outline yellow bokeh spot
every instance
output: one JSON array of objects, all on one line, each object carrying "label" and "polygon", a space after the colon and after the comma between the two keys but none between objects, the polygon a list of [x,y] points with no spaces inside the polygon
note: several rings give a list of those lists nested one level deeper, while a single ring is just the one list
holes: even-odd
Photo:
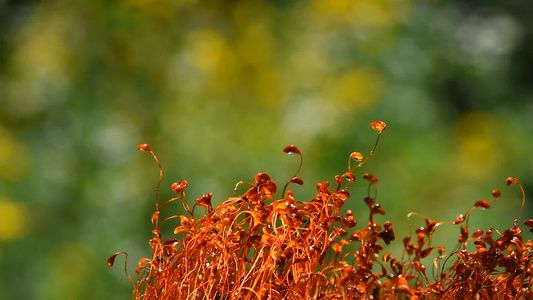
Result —
[{"label": "yellow bokeh spot", "polygon": [[53,14],[61,14],[58,12],[51,13],[38,10],[34,26],[27,26],[20,32],[17,45],[18,47],[13,59],[15,63],[19,64],[18,72],[27,72],[23,75],[30,77],[27,79],[45,79],[57,81],[67,81],[73,66],[73,54],[68,47],[65,35],[71,27],[76,25],[76,20],[72,16],[60,18]]},{"label": "yellow bokeh spot", "polygon": [[90,268],[91,263],[87,252],[81,243],[69,243],[61,246],[53,251],[51,255],[51,268],[54,279],[59,281],[73,283],[80,282],[88,276],[91,266]]},{"label": "yellow bokeh spot", "polygon": [[276,107],[280,102],[282,98],[283,86],[279,78],[281,77],[279,73],[274,70],[265,69],[257,74],[256,80],[254,80],[253,85],[255,97],[261,104],[267,107]]},{"label": "yellow bokeh spot", "polygon": [[350,24],[365,27],[385,27],[390,26],[399,20],[405,19],[411,7],[411,0],[392,1],[382,0],[369,1],[363,0],[341,0],[337,1],[319,0],[314,0],[312,3],[312,9],[317,15],[327,18],[331,20],[340,21]]},{"label": "yellow bokeh spot", "polygon": [[483,112],[472,112],[461,116],[455,126],[455,137],[457,148],[456,158],[460,173],[465,177],[474,180],[481,180],[486,178],[487,174],[493,173],[498,166],[502,157],[501,152],[497,142],[497,131],[498,125],[496,121],[490,114]]},{"label": "yellow bokeh spot", "polygon": [[12,33],[12,48],[6,65],[7,77],[2,79],[3,97],[1,101],[0,109],[7,112],[15,117],[28,117],[35,116],[49,109],[55,109],[57,105],[66,99],[80,62],[78,55],[74,49],[83,38],[80,29],[79,23],[81,19],[76,16],[74,11],[58,3],[50,7],[36,5],[31,12],[31,22],[22,22]]},{"label": "yellow bokeh spot", "polygon": [[214,30],[210,29],[202,29],[191,34],[187,42],[185,50],[186,56],[190,58],[193,65],[202,72],[209,88],[215,91],[224,91],[236,84],[238,72],[238,60],[235,55],[233,47],[225,37]]},{"label": "yellow bokeh spot", "polygon": [[347,73],[338,78],[333,85],[331,99],[335,102],[341,105],[344,109],[361,111],[369,108],[375,105],[378,101],[383,89],[383,81],[380,75],[377,71],[370,69],[358,69]]},{"label": "yellow bokeh spot", "polygon": [[239,58],[243,63],[252,68],[262,68],[267,67],[272,64],[275,55],[276,41],[272,37],[272,33],[269,32],[268,24],[264,22],[257,22],[247,26],[246,29],[243,29],[239,39],[236,44],[236,51],[238,52]]},{"label": "yellow bokeh spot", "polygon": [[188,52],[192,55],[193,61],[197,67],[206,72],[211,72],[217,70],[226,60],[232,51],[226,39],[222,36],[213,30],[204,29],[194,32],[189,38],[187,48]]},{"label": "yellow bokeh spot", "polygon": [[14,241],[19,239],[23,237],[26,231],[27,227],[25,213],[25,208],[20,204],[15,202],[9,198],[0,196],[0,242],[5,242]]},{"label": "yellow bokeh spot", "polygon": [[18,141],[14,138],[4,129],[0,128],[0,150],[0,179],[7,181],[16,181],[22,178],[28,169],[31,155],[30,156],[30,151],[26,145]]}]

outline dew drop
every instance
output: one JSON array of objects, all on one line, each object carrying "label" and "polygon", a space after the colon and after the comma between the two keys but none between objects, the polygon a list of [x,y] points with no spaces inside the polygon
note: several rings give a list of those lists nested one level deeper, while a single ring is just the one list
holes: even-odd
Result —
[{"label": "dew drop", "polygon": [[347,178],[348,181],[353,182],[357,179],[356,178],[355,175],[351,172],[347,172],[342,175],[346,178]]},{"label": "dew drop", "polygon": [[365,197],[364,200],[365,204],[370,208],[372,208],[373,204],[374,206],[375,200],[375,199],[369,197]]},{"label": "dew drop", "polygon": [[122,252],[117,252],[113,254],[113,255],[109,257],[107,261],[107,265],[110,267],[113,267],[115,260],[118,255],[124,254],[126,257],[126,262],[127,264],[128,254],[125,252],[124,252],[120,251]]},{"label": "dew drop", "polygon": [[171,185],[171,189],[177,194],[181,193],[185,188],[187,186],[188,182],[187,180],[184,180],[180,182],[176,182]]},{"label": "dew drop", "polygon": [[151,261],[147,258],[142,258],[138,261],[138,265],[141,267],[145,266],[145,264],[150,262]]},{"label": "dew drop", "polygon": [[350,158],[351,158],[357,161],[358,162],[362,161],[364,157],[363,156],[360,152],[353,152],[350,154]]},{"label": "dew drop", "polygon": [[530,228],[530,232],[532,232],[533,234],[533,219],[528,219],[524,221],[524,225],[528,226]]},{"label": "dew drop", "polygon": [[151,221],[154,226],[155,226],[160,214],[160,213],[161,212],[157,211],[155,212],[154,212],[151,218]]},{"label": "dew drop", "polygon": [[453,223],[453,224],[457,224],[461,223],[465,220],[465,216],[462,214],[460,214],[460,215],[456,217]]},{"label": "dew drop", "polygon": [[146,151],[151,152],[152,150],[151,148],[148,144],[144,143],[145,144],[141,144],[138,146],[138,150],[141,151]]},{"label": "dew drop", "polygon": [[378,182],[379,181],[377,177],[373,175],[366,173],[364,175],[363,173],[363,178],[371,182],[372,183]]},{"label": "dew drop", "polygon": [[382,121],[375,121],[371,123],[372,130],[373,129],[377,131],[381,131],[385,129],[386,127],[386,123]]},{"label": "dew drop", "polygon": [[270,180],[270,176],[266,173],[260,172],[254,176],[254,183],[257,185],[262,184]]},{"label": "dew drop", "polygon": [[141,273],[139,272],[145,268],[146,267],[137,267],[135,271],[135,273],[137,276]]},{"label": "dew drop", "polygon": [[285,153],[290,154],[297,154],[301,155],[301,153],[299,149],[296,146],[292,145],[288,145],[290,146],[286,146],[283,150]]},{"label": "dew drop", "polygon": [[[431,247],[424,249],[421,253],[421,257],[424,258],[426,258],[431,252],[435,247]],[[424,268],[425,270],[425,267]]]},{"label": "dew drop", "polygon": [[116,253],[114,254],[110,257],[109,258],[107,261],[107,265],[110,267],[111,267],[115,264],[114,263],[116,256],[120,253]]},{"label": "dew drop", "polygon": [[182,241],[172,238],[170,238],[165,241],[164,245],[169,245],[174,247],[180,244],[181,242]]},{"label": "dew drop", "polygon": [[371,209],[371,213],[374,214],[379,214],[383,215],[385,214],[385,210],[383,209],[379,203],[375,203],[372,207]]},{"label": "dew drop", "polygon": [[[342,236],[340,237],[347,235],[347,230],[346,230],[342,228],[338,228],[334,226],[332,226],[333,228],[333,232],[338,236]],[[342,242],[347,242],[344,240],[343,239],[340,244],[344,244]]]},{"label": "dew drop", "polygon": [[189,219],[186,217],[181,215],[179,216],[181,220],[181,226],[187,226],[191,223],[189,223]]},{"label": "dew drop", "polygon": [[488,201],[484,200],[478,200],[475,204],[474,206],[480,208],[486,209],[490,208],[490,203]]},{"label": "dew drop", "polygon": [[483,232],[484,234],[483,230],[479,229],[477,230],[473,233],[472,238],[477,239],[483,236]]},{"label": "dew drop", "polygon": [[210,210],[212,210],[211,197],[212,199],[212,192],[205,194],[196,200],[196,204],[199,206],[204,207]]},{"label": "dew drop", "polygon": [[336,192],[335,191],[335,195],[339,197],[341,199],[346,200],[350,197],[350,193],[345,189],[341,189],[343,190],[340,190]]},{"label": "dew drop", "polygon": [[513,183],[518,183],[518,182],[517,178],[513,177],[508,177],[506,180],[506,185],[509,186]]},{"label": "dew drop", "polygon": [[294,177],[289,181],[292,183],[298,184],[299,185],[303,185],[304,182],[303,181],[300,177],[294,176],[296,177]]}]

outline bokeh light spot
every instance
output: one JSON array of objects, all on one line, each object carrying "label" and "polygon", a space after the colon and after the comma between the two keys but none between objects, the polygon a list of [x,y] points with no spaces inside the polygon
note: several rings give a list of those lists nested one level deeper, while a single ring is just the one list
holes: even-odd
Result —
[{"label": "bokeh light spot", "polygon": [[473,180],[483,180],[489,174],[493,173],[500,164],[502,156],[501,149],[497,142],[497,129],[499,126],[493,116],[484,112],[473,112],[462,115],[455,125],[455,134],[457,147],[457,159],[461,174]]},{"label": "bokeh light spot", "polygon": [[23,237],[26,231],[27,226],[26,222],[25,211],[24,207],[20,204],[6,197],[0,197],[0,242],[7,242],[17,240]]},{"label": "bokeh light spot", "polygon": [[86,278],[90,270],[90,262],[87,253],[82,244],[76,243],[68,243],[62,245],[51,254],[51,267],[52,273],[55,279],[60,281],[73,283],[78,282]]},{"label": "bokeh light spot", "polygon": [[378,101],[383,89],[383,82],[379,73],[376,71],[369,69],[357,69],[349,72],[341,76],[336,82],[333,87],[332,96],[332,100],[339,104],[344,108],[350,110],[355,109],[361,111],[373,107]]},{"label": "bokeh light spot", "polygon": [[26,145],[18,141],[1,128],[0,129],[0,145],[3,145],[0,148],[0,179],[8,181],[19,181],[28,169],[31,155],[30,156],[30,151]]}]

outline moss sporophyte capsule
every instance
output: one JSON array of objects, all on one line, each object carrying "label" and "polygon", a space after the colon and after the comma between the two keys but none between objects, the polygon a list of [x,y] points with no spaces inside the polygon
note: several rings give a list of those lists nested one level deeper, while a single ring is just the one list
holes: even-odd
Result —
[{"label": "moss sporophyte capsule", "polygon": [[[378,132],[374,146],[365,158],[360,152],[352,152],[348,157],[348,171],[335,176],[332,184],[327,181],[316,183],[316,196],[306,201],[297,198],[289,187],[304,184],[304,180],[298,176],[303,163],[302,151],[292,144],[282,150],[288,154],[296,154],[300,159],[299,167],[280,193],[274,180],[266,173],[257,173],[251,182],[241,181],[235,185],[234,196],[224,200],[214,208],[212,204],[213,193],[207,193],[197,198],[192,208],[188,204],[185,191],[188,185],[187,180],[176,181],[169,187],[177,196],[159,204],[159,191],[163,170],[155,153],[148,144],[141,144],[137,149],[151,153],[159,167],[159,179],[156,189],[156,208],[151,217],[153,237],[148,241],[152,251],[151,256],[139,260],[135,272],[136,280],[132,279],[127,270],[127,255],[124,251],[113,254],[106,263],[113,266],[117,257],[123,254],[126,259],[124,269],[133,286],[132,299],[407,299],[533,299],[533,241],[523,239],[521,230],[517,225],[525,203],[524,189],[516,177],[508,177],[506,185],[517,184],[523,193],[522,205],[510,229],[500,232],[494,228],[470,230],[469,221],[474,211],[491,209],[501,196],[500,190],[492,190],[492,200],[478,200],[468,209],[453,220],[437,221],[415,212],[407,213],[408,235],[399,242],[405,251],[399,259],[385,249],[396,241],[392,222],[384,219],[385,210],[377,199],[378,177],[369,173],[361,174],[367,195],[360,201],[351,199],[350,190],[357,181],[356,171],[364,165],[374,153],[386,125],[383,121],[371,122],[371,128]],[[453,226],[458,231],[457,246],[449,252],[432,237],[441,225]],[[346,203],[368,207],[368,219],[357,222],[351,209],[343,211]],[[174,214],[161,220],[162,211],[168,204],[179,200],[187,214]],[[167,223],[174,227],[174,236],[165,239],[160,228]],[[411,218],[420,218],[425,225],[413,230]],[[533,233],[533,218],[523,222]],[[195,214],[195,207],[205,208]]]}]

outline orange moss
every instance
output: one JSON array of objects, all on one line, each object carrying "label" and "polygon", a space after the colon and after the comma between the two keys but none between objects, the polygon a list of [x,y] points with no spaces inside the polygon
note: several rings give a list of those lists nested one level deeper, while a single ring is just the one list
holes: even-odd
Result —
[{"label": "orange moss", "polygon": [[[211,192],[199,197],[191,210],[185,196],[186,180],[172,184],[171,189],[178,195],[160,205],[156,197],[156,210],[151,219],[154,229],[151,241],[152,257],[141,259],[135,273],[138,279],[134,282],[126,271],[134,287],[132,299],[529,299],[533,298],[532,282],[533,268],[531,264],[533,241],[523,242],[516,218],[513,227],[501,234],[495,230],[477,230],[470,236],[468,226],[469,215],[477,208],[487,209],[502,194],[494,189],[492,201],[480,200],[467,212],[458,216],[454,222],[437,222],[416,213],[410,213],[407,217],[418,216],[425,220],[427,226],[418,228],[415,236],[404,237],[405,258],[399,260],[384,252],[384,247],[396,238],[391,222],[377,223],[373,217],[377,214],[385,215],[385,211],[370,194],[363,200],[371,213],[365,227],[348,236],[348,230],[357,224],[350,209],[342,216],[341,209],[350,196],[349,187],[356,179],[354,171],[363,165],[373,154],[386,124],[381,121],[372,122],[372,128],[378,132],[376,143],[366,160],[360,152],[350,154],[347,173],[336,176],[332,187],[328,182],[318,183],[316,197],[308,202],[296,200],[291,190],[286,191],[289,184],[304,184],[297,172],[285,185],[280,198],[276,198],[277,184],[265,173],[257,173],[253,183],[239,182],[235,188],[235,196],[227,199],[214,209],[211,203]],[[431,246],[429,241],[436,227],[445,223],[452,223],[461,226],[457,248],[448,254],[442,246]],[[174,215],[159,222],[159,215],[164,206],[179,199],[189,215]],[[426,266],[420,261],[435,250],[439,252],[433,267],[438,272],[436,279],[430,280],[426,275]],[[174,229],[175,236],[164,240],[159,229],[166,221],[179,218],[181,224]],[[149,145],[141,144],[139,150],[150,152],[159,164],[160,172],[157,195],[162,176],[161,166]],[[206,207],[207,213],[196,221],[193,212],[195,206]],[[365,173],[362,177],[369,182],[369,190],[379,179],[375,176]],[[284,152],[299,155],[302,163],[302,153],[293,145],[285,147]],[[243,184],[248,186],[247,192],[237,196],[238,187]],[[357,249],[343,253],[344,246],[355,243]],[[124,252],[117,252],[109,258],[108,264],[112,266],[116,257]],[[522,188],[517,178],[509,177],[506,184],[516,183]],[[467,244],[473,242],[477,250],[468,253]],[[523,222],[533,231],[533,219]],[[352,160],[358,164],[352,168]]]}]

